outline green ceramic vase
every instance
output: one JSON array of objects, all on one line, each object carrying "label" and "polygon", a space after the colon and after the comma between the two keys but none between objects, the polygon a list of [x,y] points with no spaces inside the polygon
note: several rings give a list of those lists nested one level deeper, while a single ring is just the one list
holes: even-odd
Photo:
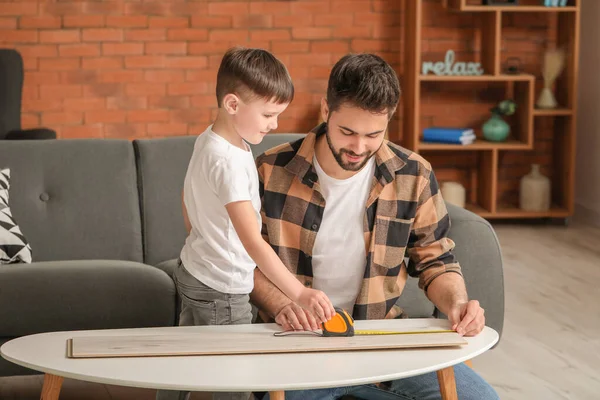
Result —
[{"label": "green ceramic vase", "polygon": [[482,129],[484,138],[489,141],[500,142],[506,140],[510,132],[510,126],[498,113],[493,113],[489,120],[484,123]]}]

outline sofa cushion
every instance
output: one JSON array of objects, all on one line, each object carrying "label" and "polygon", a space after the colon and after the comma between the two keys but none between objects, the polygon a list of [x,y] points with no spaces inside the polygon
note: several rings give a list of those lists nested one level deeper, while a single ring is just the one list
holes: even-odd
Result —
[{"label": "sofa cushion", "polygon": [[25,263],[30,263],[32,259],[32,251],[30,246],[11,213],[9,201],[10,177],[10,169],[4,169],[0,171],[0,264]]},{"label": "sofa cushion", "polygon": [[80,261],[63,261],[37,262],[21,265],[17,268],[0,268],[0,337],[14,337],[36,333],[61,330],[110,329],[161,326],[171,326],[175,323],[176,301],[176,291],[172,279],[162,271],[154,267],[136,262],[100,260],[82,260]]},{"label": "sofa cushion", "polygon": [[135,261],[142,261],[141,227],[133,146],[126,140],[92,139],[65,140],[0,141],[0,168],[10,168],[12,180],[11,189],[11,210],[34,250],[35,261],[71,260],[80,259],[117,259]]}]

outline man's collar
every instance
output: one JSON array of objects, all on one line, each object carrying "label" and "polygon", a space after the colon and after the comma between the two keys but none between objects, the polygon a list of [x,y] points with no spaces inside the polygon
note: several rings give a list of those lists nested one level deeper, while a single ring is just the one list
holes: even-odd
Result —
[{"label": "man's collar", "polygon": [[[307,134],[295,156],[290,161],[286,166],[287,170],[298,177],[304,183],[311,187],[318,178],[313,163],[317,138],[326,133],[327,129],[327,124],[323,122],[312,130]],[[396,172],[406,165],[406,162],[399,157],[390,149],[388,140],[384,140],[382,145],[375,155],[376,167],[376,176],[382,185],[392,182]]]}]

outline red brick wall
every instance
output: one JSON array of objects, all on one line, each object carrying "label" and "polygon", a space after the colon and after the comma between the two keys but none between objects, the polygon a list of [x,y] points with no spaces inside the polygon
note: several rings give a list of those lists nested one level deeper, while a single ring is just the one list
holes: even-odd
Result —
[{"label": "red brick wall", "polygon": [[0,46],[16,48],[24,56],[25,74],[22,124],[26,127],[45,126],[56,129],[61,138],[90,137],[119,138],[197,134],[209,124],[215,111],[214,80],[222,53],[233,44],[266,48],[282,59],[289,69],[296,85],[296,99],[281,118],[279,132],[306,131],[316,125],[320,98],[324,95],[330,69],[335,61],[348,52],[370,51],[379,53],[400,72],[401,0],[204,1],[139,1],[21,1],[0,3]]}]

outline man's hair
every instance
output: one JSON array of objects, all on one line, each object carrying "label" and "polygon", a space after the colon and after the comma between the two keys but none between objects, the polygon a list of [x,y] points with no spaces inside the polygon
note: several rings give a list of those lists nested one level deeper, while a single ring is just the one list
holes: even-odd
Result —
[{"label": "man's hair", "polygon": [[216,95],[218,104],[221,108],[223,99],[228,93],[234,93],[242,97],[243,101],[259,98],[273,101],[278,104],[290,103],[294,95],[294,87],[290,76],[284,64],[268,51],[260,49],[235,47],[228,50],[223,57],[217,74]]},{"label": "man's hair", "polygon": [[341,58],[334,66],[330,74],[327,92],[327,102],[330,113],[338,110],[341,105],[347,104],[375,113],[388,113],[391,118],[399,102],[400,94],[400,86],[397,75],[390,65],[377,55],[371,54],[350,54]]}]

